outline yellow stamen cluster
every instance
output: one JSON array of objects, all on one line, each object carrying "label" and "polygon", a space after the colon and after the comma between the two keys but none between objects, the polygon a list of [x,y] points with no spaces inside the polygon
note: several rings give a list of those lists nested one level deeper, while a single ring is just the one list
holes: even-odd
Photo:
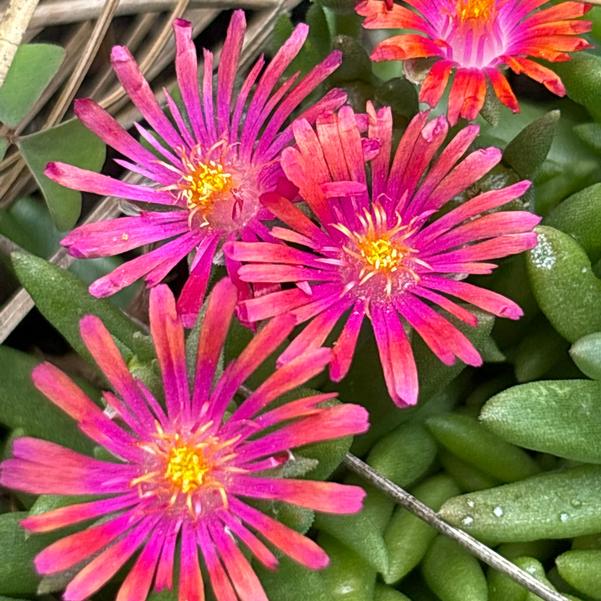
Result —
[{"label": "yellow stamen cluster", "polygon": [[204,484],[205,476],[210,469],[200,448],[186,445],[174,446],[169,452],[164,476],[175,488],[180,490],[184,495],[194,491]]},{"label": "yellow stamen cluster", "polygon": [[484,21],[490,19],[492,13],[495,5],[496,0],[457,0],[457,13],[461,21],[473,20]]},{"label": "yellow stamen cluster", "polygon": [[387,272],[393,272],[397,270],[408,250],[404,245],[397,244],[385,238],[369,239],[365,238],[358,242],[358,249],[367,266],[369,266],[378,271]]},{"label": "yellow stamen cluster", "polygon": [[192,162],[188,160],[185,161],[186,173],[182,178],[178,185],[180,191],[181,197],[185,199],[188,208],[192,211],[200,210],[203,213],[210,209],[219,195],[228,192],[232,185],[232,175],[224,170],[222,165],[210,159],[207,163],[199,162]]}]

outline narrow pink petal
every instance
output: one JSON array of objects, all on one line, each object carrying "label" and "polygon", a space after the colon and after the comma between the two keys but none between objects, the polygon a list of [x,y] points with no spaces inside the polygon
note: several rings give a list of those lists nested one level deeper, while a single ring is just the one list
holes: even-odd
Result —
[{"label": "narrow pink petal", "polygon": [[[220,419],[228,404],[243,383],[282,343],[287,337],[294,327],[294,319],[288,315],[274,318],[262,328],[253,338],[238,357],[228,366],[228,370],[222,377],[219,383],[219,387],[215,390],[209,402],[210,417]],[[243,403],[242,407],[247,403]]]},{"label": "narrow pink petal", "polygon": [[75,229],[62,239],[61,244],[68,249],[69,254],[78,258],[86,258],[112,256],[126,252],[144,245],[168,239],[185,233],[189,229],[187,221],[188,215],[186,211],[171,211],[167,212],[144,212],[135,217],[122,217],[115,219],[85,224]]},{"label": "narrow pink petal", "polygon": [[439,103],[447,86],[452,69],[454,65],[453,61],[443,59],[436,62],[429,71],[420,88],[419,96],[419,100],[427,104],[433,108]]},{"label": "narrow pink petal", "polygon": [[231,121],[229,141],[234,142],[240,138],[239,129],[246,102],[259,74],[262,70],[265,63],[263,55],[261,55],[247,75],[237,94],[237,98]]},{"label": "narrow pink petal", "polygon": [[377,45],[371,55],[371,59],[377,62],[395,60],[403,60],[436,56],[443,56],[443,51],[434,41],[419,34],[400,34],[386,39]]},{"label": "narrow pink petal", "polygon": [[87,315],[80,322],[80,329],[82,340],[97,364],[115,391],[121,396],[127,407],[131,410],[142,425],[153,429],[154,417],[147,405],[146,401],[124,361],[112,337],[100,319],[95,316]]},{"label": "narrow pink petal", "polygon": [[199,89],[197,76],[198,70],[198,64],[196,51],[192,36],[192,24],[184,19],[176,19],[173,24],[176,44],[176,55],[175,62],[177,79],[182,98],[196,141],[205,143],[208,141],[206,128],[201,110]]},{"label": "narrow pink petal", "polygon": [[524,180],[500,189],[489,190],[461,204],[424,228],[417,234],[415,240],[421,246],[429,244],[436,238],[447,232],[457,225],[478,215],[499,207],[520,197],[530,188],[531,182]]},{"label": "narrow pink petal", "polygon": [[406,8],[398,4],[392,4],[392,9],[387,6],[388,2],[381,0],[363,0],[356,5],[355,10],[358,14],[364,17],[363,27],[367,29],[409,29],[422,30],[427,29],[427,23],[417,13]]},{"label": "narrow pink petal", "polygon": [[321,242],[327,245],[330,241],[326,234],[321,230],[301,211],[293,205],[290,201],[279,194],[275,193],[268,193],[261,196],[261,203],[271,212],[283,222],[298,232],[304,235],[315,242]]},{"label": "narrow pink petal", "polygon": [[269,146],[286,121],[300,104],[342,64],[342,53],[339,51],[333,51],[322,61],[313,67],[280,104],[269,120],[261,136],[256,152],[259,157],[264,154],[267,150]]},{"label": "narrow pink petal", "polygon": [[482,364],[482,360],[478,352],[466,336],[437,312],[414,296],[410,296],[403,302],[395,305],[401,314],[415,330],[438,358],[447,365],[453,365],[456,356],[468,365],[478,366]]},{"label": "narrow pink petal", "polygon": [[269,601],[263,589],[259,580],[248,561],[223,527],[211,522],[209,525],[209,531],[225,567],[227,573],[235,589],[240,601]]},{"label": "narrow pink petal", "polygon": [[477,326],[478,320],[475,315],[449,299],[425,287],[419,286],[414,286],[411,291],[414,294],[426,299],[439,306],[446,311],[460,320],[473,327]]},{"label": "narrow pink petal", "polygon": [[89,290],[92,295],[98,297],[104,297],[112,295],[144,277],[160,280],[157,276],[155,270],[169,271],[192,250],[198,243],[198,234],[194,232],[189,232],[161,246],[121,265],[107,275],[100,278],[91,284]]},{"label": "narrow pink petal", "polygon": [[292,310],[309,302],[312,297],[305,292],[297,288],[279,291],[240,302],[240,308],[241,316],[247,321],[253,322],[262,320],[287,313]]},{"label": "narrow pink petal", "polygon": [[228,278],[224,278],[215,285],[208,299],[206,310],[199,336],[196,363],[193,396],[193,406],[195,410],[199,410],[201,403],[209,397],[210,391],[218,362],[227,336],[237,301],[237,289]]},{"label": "narrow pink petal", "polygon": [[333,347],[333,358],[329,370],[330,377],[333,381],[337,382],[346,376],[350,368],[360,331],[365,315],[365,308],[364,303],[358,301],[354,306],[341,333]]},{"label": "narrow pink petal", "polygon": [[385,379],[389,394],[396,405],[401,407],[416,405],[418,396],[418,383],[417,370],[411,346],[395,311],[388,307],[384,308],[375,305],[370,306],[371,314],[371,319]]},{"label": "narrow pink petal", "polygon": [[184,147],[184,142],[176,130],[164,114],[157,101],[148,83],[142,74],[135,60],[127,48],[123,46],[113,46],[111,54],[111,60],[115,73],[132,101],[140,111],[146,120],[165,141],[173,148]]},{"label": "narrow pink petal", "polygon": [[343,313],[349,308],[352,303],[352,299],[345,299],[340,303],[334,305],[311,320],[307,326],[293,340],[288,346],[286,350],[278,357],[277,364],[282,365],[297,357],[307,351],[315,349],[323,344],[338,322]]},{"label": "narrow pink petal", "polygon": [[138,494],[134,492],[106,499],[71,505],[36,515],[30,515],[19,523],[27,530],[34,533],[43,533],[48,532],[101,516],[107,515],[132,506],[139,502]]},{"label": "narrow pink petal", "polygon": [[280,550],[296,561],[308,568],[316,570],[325,568],[329,564],[329,559],[325,552],[312,540],[304,536],[265,514],[233,497],[231,503],[232,511]]},{"label": "narrow pink petal", "polygon": [[202,97],[204,118],[210,140],[216,140],[217,136],[215,118],[213,99],[213,53],[203,47],[203,67],[202,90]]},{"label": "narrow pink petal", "polygon": [[204,592],[204,586],[199,564],[198,549],[194,527],[188,523],[184,523],[182,530],[180,560],[180,567],[179,590],[178,601],[204,601],[205,597]]},{"label": "narrow pink petal", "polygon": [[232,481],[231,490],[233,494],[260,499],[268,499],[277,500],[323,512],[341,514],[357,513],[361,508],[365,493],[361,487],[340,484],[331,482],[320,482],[305,480],[260,478],[239,475]]},{"label": "narrow pink petal", "polygon": [[[157,162],[155,156],[132,136],[106,111],[90,98],[79,98],[74,101],[74,112],[84,125],[107,144],[125,156],[142,165],[153,173],[158,182],[165,183],[173,181],[173,174]],[[169,175],[171,179],[166,179]]]},{"label": "narrow pink petal", "polygon": [[523,73],[534,80],[542,84],[553,93],[559,96],[565,96],[566,90],[558,75],[552,70],[526,58],[515,56],[502,56],[503,61],[517,74]]},{"label": "narrow pink petal", "polygon": [[250,551],[264,566],[270,569],[276,568],[278,564],[278,560],[262,541],[249,530],[239,521],[238,517],[233,517],[230,513],[224,512],[219,516],[226,527],[245,544]]},{"label": "narrow pink petal", "polygon": [[454,78],[449,95],[448,108],[448,117],[450,125],[455,125],[462,113],[462,108],[464,104],[472,76],[472,70],[470,69],[461,68],[456,70]]},{"label": "narrow pink petal", "polygon": [[338,272],[333,272],[329,269],[314,269],[290,265],[264,264],[248,264],[242,266],[238,271],[238,275],[242,281],[256,283],[304,282],[325,281],[339,280]]},{"label": "narrow pink petal", "polygon": [[218,601],[238,601],[236,594],[225,571],[217,553],[215,544],[211,537],[205,522],[200,522],[197,534],[197,538],[209,576],[213,590]]},{"label": "narrow pink petal", "polygon": [[177,308],[185,328],[193,328],[204,299],[206,291],[212,271],[214,255],[220,240],[219,236],[209,236],[198,245],[194,259],[195,264],[190,272],[177,300]]},{"label": "narrow pink petal", "polygon": [[227,133],[231,108],[232,93],[245,33],[246,25],[244,11],[238,9],[232,15],[220,58],[218,71],[217,114],[220,135]]},{"label": "narrow pink petal", "polygon": [[390,107],[384,107],[376,111],[370,100],[367,105],[367,113],[369,117],[368,138],[379,140],[380,148],[377,155],[371,162],[372,190],[372,198],[377,199],[379,195],[385,192],[390,164],[392,140],[392,112]]},{"label": "narrow pink petal", "polygon": [[72,567],[94,554],[139,523],[142,517],[132,512],[122,514],[107,521],[93,526],[87,529],[65,537],[50,545],[35,557],[35,567],[40,574],[50,574],[60,572]]},{"label": "narrow pink petal", "polygon": [[155,529],[133,567],[126,577],[118,591],[115,601],[146,601],[151,589],[155,572],[160,556],[164,541],[164,535]]},{"label": "narrow pink petal", "polygon": [[64,601],[83,601],[88,598],[110,580],[126,562],[138,549],[151,532],[153,527],[157,520],[157,516],[145,518],[122,538],[102,552],[83,568],[68,584],[63,595]]},{"label": "narrow pink petal", "polygon": [[350,177],[344,157],[344,151],[338,125],[338,113],[332,112],[323,113],[316,119],[315,128],[323,151],[327,166],[333,180],[349,180]]},{"label": "narrow pink petal", "polygon": [[[331,359],[331,349],[319,348],[298,357],[278,369],[271,375],[244,401],[234,413],[231,419],[251,419],[257,413],[271,402],[286,392],[303,384],[311,378],[321,372]],[[277,321],[272,319],[270,325]]]},{"label": "narrow pink petal", "polygon": [[176,205],[176,200],[171,193],[157,188],[153,188],[149,186],[130,184],[114,178],[85,169],[59,162],[49,162],[46,167],[44,173],[48,178],[68,188],[100,195],[139,201],[143,202],[173,206]]},{"label": "narrow pink petal", "polygon": [[159,561],[155,581],[155,589],[159,592],[163,590],[173,588],[173,573],[174,569],[176,545],[181,527],[181,521],[175,521],[166,534],[163,547]]},{"label": "narrow pink petal", "polygon": [[495,292],[468,283],[450,279],[433,276],[427,276],[423,278],[421,283],[423,287],[431,288],[454,296],[472,304],[481,309],[499,317],[503,317],[511,319],[518,319],[524,314],[518,305],[509,299]]},{"label": "narrow pink petal", "polygon": [[519,112],[519,103],[505,75],[499,71],[497,67],[489,67],[491,68],[484,69],[490,80],[493,90],[500,101],[502,103],[514,112]]},{"label": "narrow pink petal", "polygon": [[228,242],[224,247],[224,252],[234,260],[242,262],[279,263],[294,265],[301,265],[316,268],[323,268],[326,266],[316,258],[314,254],[291,247],[286,245],[267,242]]},{"label": "narrow pink petal", "polygon": [[166,285],[161,285],[151,289],[149,310],[150,328],[163,381],[163,387],[168,415],[171,419],[175,419],[189,405],[190,399],[185,352],[184,333],[182,325],[176,310],[175,301],[172,293]]},{"label": "narrow pink petal", "polygon": [[365,432],[369,427],[367,411],[362,407],[357,405],[343,404],[322,409],[318,414],[309,416],[285,426],[263,437],[245,444],[240,450],[240,458],[246,463],[267,455],[272,455],[298,447],[322,441],[351,436]]}]

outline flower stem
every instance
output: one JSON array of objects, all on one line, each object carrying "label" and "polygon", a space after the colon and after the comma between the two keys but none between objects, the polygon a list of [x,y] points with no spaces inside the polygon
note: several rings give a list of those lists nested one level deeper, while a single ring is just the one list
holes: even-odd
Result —
[{"label": "flower stem", "polygon": [[568,601],[564,596],[548,587],[534,577],[465,532],[452,526],[443,520],[436,512],[403,489],[379,474],[367,464],[352,454],[347,454],[343,464],[349,469],[366,480],[393,499],[397,503],[423,520],[444,535],[456,541],[472,554],[491,567],[505,574],[518,583],[537,595],[545,601]]}]

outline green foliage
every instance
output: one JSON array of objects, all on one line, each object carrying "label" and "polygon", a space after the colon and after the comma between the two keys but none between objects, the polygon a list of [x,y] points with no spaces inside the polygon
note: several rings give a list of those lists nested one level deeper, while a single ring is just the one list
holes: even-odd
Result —
[{"label": "green foliage", "polygon": [[581,246],[569,235],[548,226],[539,226],[538,231],[539,235],[537,247],[527,253],[528,274],[533,291],[541,310],[559,334],[571,342],[591,333],[601,330],[601,312],[599,308],[601,301],[601,282],[592,271],[590,260]]},{"label": "green foliage", "polygon": [[574,343],[570,349],[570,355],[580,370],[589,377],[596,380],[601,380],[601,332],[588,335],[581,338]]},{"label": "green foliage", "polygon": [[0,122],[10,127],[16,127],[27,114],[41,95],[58,70],[63,60],[65,53],[64,49],[58,46],[50,44],[21,44],[16,51],[13,61],[3,84],[0,88]]},{"label": "green foliage", "polygon": [[52,181],[43,174],[48,161],[61,161],[94,171],[99,171],[104,164],[106,151],[105,145],[76,119],[72,119],[55,127],[22,137],[18,140],[18,147],[43,194],[54,222],[59,230],[67,230],[73,227],[77,221],[81,212],[81,193],[64,187]]},{"label": "green foliage", "polygon": [[435,539],[424,560],[422,567],[422,571],[425,581],[435,594],[443,601],[488,601],[488,596],[486,579],[478,561],[454,541],[440,535]]},{"label": "green foliage", "polygon": [[549,453],[562,457],[588,463],[601,463],[601,449],[598,442],[601,438],[601,383],[583,380],[533,382],[509,388],[489,400],[483,408],[480,418],[486,427],[505,440],[526,448]]},{"label": "green foliage", "polygon": [[559,573],[564,580],[579,591],[597,600],[601,599],[601,551],[597,550],[573,550],[565,553],[556,558],[556,563]]},{"label": "green foliage", "polygon": [[154,352],[149,340],[140,337],[138,327],[106,299],[95,299],[89,295],[86,287],[77,277],[42,259],[25,253],[13,253],[14,268],[21,283],[35,301],[38,309],[67,340],[82,357],[91,359],[79,335],[79,322],[83,316],[90,314],[96,315],[101,319],[112,335],[133,352],[144,357],[152,356]]},{"label": "green foliage", "polygon": [[89,440],[77,430],[75,423],[35,388],[31,379],[31,373],[33,369],[39,362],[31,356],[5,346],[0,346],[0,380],[3,384],[0,388],[0,423],[11,429],[21,428],[27,435],[46,439],[83,451],[90,451],[92,446]]},{"label": "green foliage", "polygon": [[568,538],[601,531],[601,499],[598,492],[601,481],[601,466],[586,465],[543,474],[517,482],[452,498],[441,507],[440,514],[446,520],[480,539],[490,542],[516,542],[546,539]]}]

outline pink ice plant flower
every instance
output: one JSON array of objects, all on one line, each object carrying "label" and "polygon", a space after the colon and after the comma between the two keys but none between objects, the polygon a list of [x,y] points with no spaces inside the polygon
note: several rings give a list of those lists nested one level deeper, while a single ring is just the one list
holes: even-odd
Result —
[{"label": "pink ice plant flower", "polygon": [[[98,297],[109,296],[143,277],[149,287],[161,282],[180,260],[193,252],[189,275],[177,304],[185,325],[192,326],[204,296],[214,259],[223,241],[239,238],[246,240],[262,239],[268,234],[263,222],[270,214],[260,206],[259,195],[267,191],[282,188],[291,196],[296,192],[286,185],[278,161],[280,152],[293,138],[287,120],[300,105],[341,63],[341,53],[333,52],[301,79],[298,72],[281,82],[281,77],[303,46],[308,32],[306,24],[299,25],[266,67],[262,56],[251,69],[236,96],[234,89],[246,27],[244,12],[239,10],[233,13],[220,58],[215,91],[213,87],[213,54],[204,50],[202,91],[199,87],[197,58],[190,23],[179,18],[174,24],[176,47],[175,67],[184,113],[165,89],[167,109],[162,109],[128,49],[122,46],[113,47],[111,58],[117,77],[151,129],[136,124],[137,131],[154,152],[134,138],[112,117],[91,99],[79,99],[75,105],[75,113],[85,126],[126,158],[115,161],[132,173],[145,178],[146,183],[134,184],[62,163],[50,163],[45,172],[49,178],[68,188],[140,202],[145,208],[140,215],[103,221],[79,226],[61,241],[71,255],[80,258],[112,256],[150,244],[163,243],[159,247],[125,263],[90,286],[90,293]],[[320,111],[340,106],[347,98],[342,90],[333,90],[302,113],[311,122]],[[236,265],[227,264],[230,275],[235,278]]]},{"label": "pink ice plant flower", "polygon": [[576,1],[560,2],[542,9],[550,0],[405,0],[410,8],[384,0],[364,0],[357,5],[357,13],[365,17],[364,27],[370,29],[398,29],[409,30],[384,40],[377,45],[372,55],[373,60],[382,61],[430,58],[434,62],[421,86],[419,99],[433,107],[439,103],[447,86],[451,73],[455,73],[449,96],[448,111],[449,121],[453,124],[461,117],[471,120],[476,118],[485,101],[488,80],[499,100],[514,112],[520,111],[518,102],[502,70],[505,66],[518,74],[522,73],[541,83],[553,93],[563,97],[565,88],[557,74],[531,58],[555,62],[570,60],[569,53],[587,48],[589,43],[577,35],[591,31],[591,22],[577,19],[590,10],[591,5]]},{"label": "pink ice plant flower", "polygon": [[[329,377],[339,382],[348,372],[364,317],[371,321],[388,390],[393,401],[399,406],[414,405],[418,397],[418,373],[405,327],[410,325],[444,364],[452,364],[457,358],[474,367],[481,364],[481,356],[466,336],[433,307],[438,307],[471,326],[478,324],[475,314],[452,299],[462,300],[497,316],[518,319],[523,313],[514,302],[494,292],[463,281],[470,274],[489,274],[496,266],[491,260],[522,252],[537,243],[533,229],[541,218],[523,210],[496,210],[523,195],[530,186],[529,180],[481,193],[440,215],[439,211],[500,163],[501,151],[494,147],[466,153],[479,132],[475,124],[460,130],[445,147],[449,126],[444,116],[429,120],[428,112],[418,113],[409,123],[391,159],[392,119],[389,107],[377,111],[368,104],[368,140],[361,137],[356,118],[350,106],[318,117],[315,131],[307,121],[298,120],[293,128],[297,146],[283,151],[282,164],[287,177],[297,186],[310,211],[310,217],[277,192],[264,195],[263,202],[287,227],[274,226],[271,234],[287,244],[236,242],[227,245],[226,251],[234,260],[246,263],[238,272],[243,281],[284,284],[287,288],[240,302],[242,315],[253,322],[284,314],[293,315],[298,323],[309,322],[278,359],[282,364],[323,343],[345,314],[349,314],[334,345]],[[374,141],[381,147],[374,156]]]},{"label": "pink ice plant flower", "polygon": [[242,384],[291,332],[294,321],[289,315],[272,321],[255,336],[243,352],[216,379],[216,369],[237,299],[236,287],[226,279],[217,284],[210,296],[199,339],[193,381],[189,382],[183,330],[173,295],[165,285],[156,286],[150,293],[150,327],[163,382],[164,404],[131,374],[108,330],[96,316],[85,316],[81,322],[81,338],[114,391],[104,393],[104,411],[64,373],[47,362],[33,370],[34,386],[76,421],[80,430],[114,457],[110,460],[93,458],[44,440],[21,436],[13,442],[12,457],[0,464],[0,485],[33,494],[86,495],[83,501],[26,518],[21,524],[30,533],[42,533],[94,520],[87,528],[59,539],[36,556],[35,565],[40,574],[56,574],[70,569],[75,573],[64,593],[64,601],[82,601],[90,597],[139,552],[117,594],[116,601],[144,601],[152,587],[157,591],[174,588],[174,565],[179,563],[179,601],[203,601],[204,591],[199,554],[218,601],[266,601],[266,595],[242,548],[246,547],[259,563],[273,569],[278,565],[274,547],[311,570],[325,568],[329,558],[316,543],[254,507],[251,500],[280,501],[322,512],[353,513],[360,509],[364,495],[362,488],[336,483],[284,478],[280,473],[296,447],[364,432],[368,426],[366,410],[354,404],[332,404],[333,394],[318,394],[270,407],[274,401],[321,371],[331,358],[331,349],[317,348],[275,371],[237,406],[231,402]]}]

